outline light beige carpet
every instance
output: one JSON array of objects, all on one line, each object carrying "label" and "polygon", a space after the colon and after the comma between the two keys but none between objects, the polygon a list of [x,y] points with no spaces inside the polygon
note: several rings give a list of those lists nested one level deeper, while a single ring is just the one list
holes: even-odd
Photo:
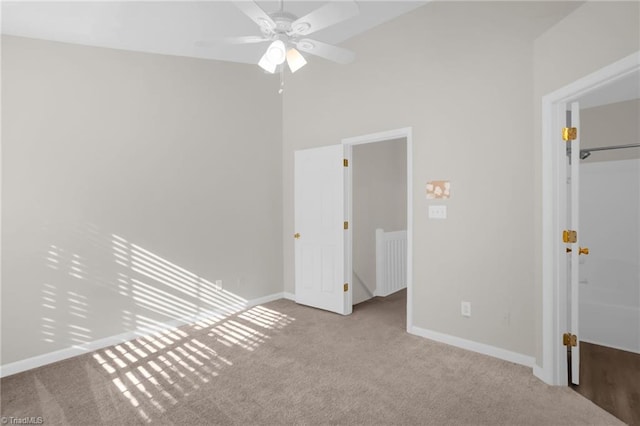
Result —
[{"label": "light beige carpet", "polygon": [[384,299],[379,298],[357,306],[352,316],[345,317],[297,305],[291,301],[279,300],[230,317],[184,327],[151,339],[145,338],[2,379],[1,384],[1,416],[41,416],[46,424],[144,424],[150,422],[164,424],[371,424],[459,425],[463,424],[508,425],[621,424],[618,420],[568,388],[547,386],[532,375],[531,369],[409,335],[405,331],[405,294],[402,292]]}]

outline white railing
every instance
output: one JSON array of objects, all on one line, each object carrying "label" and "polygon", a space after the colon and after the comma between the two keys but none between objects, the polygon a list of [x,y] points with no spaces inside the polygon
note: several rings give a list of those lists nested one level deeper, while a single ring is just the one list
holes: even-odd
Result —
[{"label": "white railing", "polygon": [[382,229],[376,229],[376,288],[375,295],[383,297],[387,296],[400,290],[406,288],[407,278],[407,234],[406,230],[391,232],[386,232]]}]

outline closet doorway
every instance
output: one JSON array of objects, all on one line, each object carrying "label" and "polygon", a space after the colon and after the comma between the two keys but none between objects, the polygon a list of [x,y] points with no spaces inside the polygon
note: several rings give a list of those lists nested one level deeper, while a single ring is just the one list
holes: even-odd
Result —
[{"label": "closet doorway", "polygon": [[[573,383],[575,389],[626,422],[637,424],[640,374],[640,271],[639,261],[640,231],[638,226],[640,169],[637,165],[638,123],[638,100],[640,96],[640,51],[543,97],[543,165],[542,186],[543,208],[542,236],[543,256],[543,310],[542,321],[543,343],[543,368],[535,371],[536,375],[551,384],[564,385]],[[570,109],[573,114],[567,123],[567,113]],[[572,126],[577,128],[577,136],[570,131]]]},{"label": "closet doorway", "polygon": [[640,98],[631,99],[601,104],[586,98],[580,102],[580,184],[579,191],[580,237],[583,245],[588,246],[588,254],[579,255],[579,314],[580,364],[578,385],[572,385],[573,389],[629,424],[640,424],[640,389],[638,385],[640,381],[640,128],[637,123],[640,116]]}]

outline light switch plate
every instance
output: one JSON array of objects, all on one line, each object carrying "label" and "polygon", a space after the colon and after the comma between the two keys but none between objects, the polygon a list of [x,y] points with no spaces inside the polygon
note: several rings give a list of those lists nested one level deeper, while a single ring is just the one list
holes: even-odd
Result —
[{"label": "light switch plate", "polygon": [[431,219],[446,219],[447,217],[447,206],[445,205],[430,205],[428,209],[428,217]]}]

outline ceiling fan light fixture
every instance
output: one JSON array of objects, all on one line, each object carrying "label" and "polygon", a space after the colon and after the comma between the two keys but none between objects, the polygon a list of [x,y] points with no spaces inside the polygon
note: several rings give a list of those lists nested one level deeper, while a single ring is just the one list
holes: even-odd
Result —
[{"label": "ceiling fan light fixture", "polygon": [[284,42],[281,40],[275,40],[268,48],[265,54],[268,60],[272,63],[276,65],[280,65],[285,61],[286,57],[286,48]]},{"label": "ceiling fan light fixture", "polygon": [[354,60],[354,53],[346,49],[314,39],[307,39],[306,36],[349,19],[357,15],[360,10],[356,0],[334,0],[300,17],[284,10],[283,0],[280,0],[280,10],[268,13],[254,0],[231,0],[234,5],[260,28],[261,36],[250,36],[226,38],[227,44],[245,44],[266,42],[270,43],[257,64],[266,72],[272,74],[278,72],[284,76],[285,60],[291,72],[295,72],[306,65],[307,61],[301,53],[317,56],[341,64],[346,64]]},{"label": "ceiling fan light fixture", "polygon": [[275,72],[276,68],[277,65],[269,60],[268,56],[268,52],[266,52],[262,57],[259,62],[258,64],[261,68],[267,72],[272,74]]},{"label": "ceiling fan light fixture", "polygon": [[292,48],[287,51],[286,59],[289,67],[292,73],[294,73],[308,63],[303,56],[294,48]]}]

